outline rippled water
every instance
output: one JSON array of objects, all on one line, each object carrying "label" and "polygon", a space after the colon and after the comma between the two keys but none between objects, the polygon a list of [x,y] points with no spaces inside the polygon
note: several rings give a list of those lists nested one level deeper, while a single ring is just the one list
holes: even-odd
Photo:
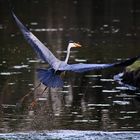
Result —
[{"label": "rippled water", "polygon": [[[0,23],[0,50],[1,54],[0,59],[0,125],[0,132],[13,132],[17,131],[22,132],[26,131],[55,130],[67,129],[68,130],[92,130],[105,131],[140,130],[140,95],[139,90],[133,90],[124,85],[117,82],[114,78],[115,75],[123,71],[123,68],[111,69],[87,72],[81,74],[67,73],[64,78],[64,87],[59,89],[53,89],[47,90],[41,97],[40,95],[45,87],[43,85],[39,88],[25,100],[21,108],[16,108],[17,102],[26,94],[34,89],[38,84],[38,80],[36,74],[36,68],[41,67],[47,67],[48,65],[37,59],[35,53],[25,41],[7,10],[4,7],[4,2],[2,2],[0,16],[2,17]],[[130,17],[130,19],[123,19],[125,15],[121,15],[123,7],[121,13],[118,12],[116,18],[115,11],[112,16],[108,18],[108,14],[98,9],[105,7],[104,3],[93,2],[95,4],[90,5],[91,1],[81,3],[77,1],[67,3],[63,1],[67,8],[61,11],[62,3],[60,2],[57,8],[57,3],[51,3],[53,8],[47,7],[45,0],[41,3],[38,1],[33,1],[28,3],[22,2],[20,3],[27,6],[27,11],[17,2],[15,5],[15,14],[21,19],[24,24],[28,26],[35,35],[59,58],[64,60],[66,53],[67,44],[70,39],[81,43],[84,47],[72,50],[69,63],[109,63],[132,57],[140,53],[139,43],[139,29],[135,30],[134,27],[137,29],[138,25],[132,22],[132,16],[130,12],[132,7],[128,4],[126,10],[125,16]],[[118,136],[119,133],[106,133],[89,131],[83,132],[78,131],[62,132],[61,131],[57,133],[53,132],[45,133],[33,134],[32,137],[37,135],[43,139],[48,138],[55,138],[56,135],[66,139],[74,134],[74,138],[80,138],[84,136],[88,139],[94,137],[105,139],[106,135],[110,139],[115,137],[132,139],[130,138],[138,139],[139,135],[134,133],[127,135],[127,133],[121,134]],[[21,134],[5,134],[0,135],[0,137],[17,137]],[[35,97],[37,104],[32,108],[29,106]],[[29,138],[29,133],[20,135],[21,137]],[[72,6],[72,13],[69,12]],[[85,4],[85,8],[81,7]],[[80,17],[82,13],[84,17]],[[136,16],[136,21],[139,21]],[[97,8],[93,6],[96,4]],[[39,9],[37,13],[36,8]],[[54,9],[55,15],[52,9]],[[19,9],[20,6],[22,10]],[[114,7],[116,11],[118,10]]]},{"label": "rippled water", "polygon": [[6,139],[10,139],[9,138],[13,140],[23,139],[27,139],[34,140],[34,139],[39,140],[53,140],[53,139],[57,140],[61,139],[66,140],[90,140],[109,140],[123,140],[121,139],[129,140],[133,139],[134,140],[138,140],[140,136],[140,133],[138,132],[132,132],[134,131],[126,132],[128,131],[122,132],[111,132],[93,131],[83,131],[65,130],[59,130],[57,131],[46,131],[38,133],[34,132],[27,133],[17,133],[11,134],[13,133],[4,134],[0,134],[0,138]]}]

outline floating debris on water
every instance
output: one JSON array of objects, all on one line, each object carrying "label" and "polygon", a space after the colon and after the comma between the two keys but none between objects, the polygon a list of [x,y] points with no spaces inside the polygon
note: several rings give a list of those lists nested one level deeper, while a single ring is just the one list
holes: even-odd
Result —
[{"label": "floating debris on water", "polygon": [[90,87],[94,88],[102,88],[104,86],[100,85],[97,85],[93,86]]},{"label": "floating debris on water", "polygon": [[88,120],[74,120],[75,123],[84,123],[88,122]]},{"label": "floating debris on water", "polygon": [[118,33],[120,29],[114,29],[113,27],[112,32],[113,33]]},{"label": "floating debris on water", "polygon": [[17,105],[7,104],[2,104],[0,105],[4,108],[15,108],[16,106]]},{"label": "floating debris on water", "polygon": [[103,26],[103,27],[107,27],[110,26],[106,24],[104,25]]},{"label": "floating debris on water", "polygon": [[3,64],[7,63],[5,62],[7,61],[2,61]]},{"label": "floating debris on water", "polygon": [[39,29],[35,28],[37,29],[30,29],[31,31],[40,32],[52,32],[63,31],[65,29],[61,28],[39,28],[41,29],[37,28]]},{"label": "floating debris on water", "polygon": [[34,25],[34,26],[39,24],[36,22],[31,22],[30,25]]},{"label": "floating debris on water", "polygon": [[21,74],[21,72],[1,72],[0,75],[7,76],[19,74]]},{"label": "floating debris on water", "polygon": [[84,116],[82,115],[76,115],[77,118],[82,118]]},{"label": "floating debris on water", "polygon": [[28,65],[17,65],[13,66],[14,69],[18,69],[27,68],[30,66]]},{"label": "floating debris on water", "polygon": [[67,88],[71,87],[71,85],[64,85],[63,87]]},{"label": "floating debris on water", "polygon": [[130,114],[135,114],[139,112],[137,111],[128,111],[125,113]]},{"label": "floating debris on water", "polygon": [[124,84],[124,86],[118,87],[116,87],[116,89],[125,90],[133,90],[133,91],[137,90],[137,88],[129,85]]},{"label": "floating debris on water", "polygon": [[117,100],[112,102],[114,103],[112,104],[123,105],[129,105],[131,103],[128,101],[121,101]]},{"label": "floating debris on water", "polygon": [[112,22],[116,22],[116,23],[121,21],[119,20],[121,19],[113,19]]},{"label": "floating debris on water", "polygon": [[9,86],[14,85],[15,85],[15,83],[8,83],[8,85],[11,85]]},{"label": "floating debris on water", "polygon": [[121,91],[119,90],[102,90],[102,92],[107,93],[117,93]]},{"label": "floating debris on water", "polygon": [[87,60],[85,59],[75,59],[76,62],[87,62]]},{"label": "floating debris on water", "polygon": [[106,82],[114,82],[114,79],[100,79],[101,81]]},{"label": "floating debris on water", "polygon": [[33,86],[33,84],[31,83],[29,84],[27,85],[29,86]]},{"label": "floating debris on water", "polygon": [[131,33],[127,33],[127,34],[125,35],[129,37],[133,35]]},{"label": "floating debris on water", "polygon": [[9,72],[1,72],[0,75],[6,75],[4,76],[8,75],[11,75],[13,73]]},{"label": "floating debris on water", "polygon": [[37,98],[37,101],[47,101],[47,98],[39,97],[41,98]]},{"label": "floating debris on water", "polygon": [[86,106],[90,107],[94,106],[99,107],[109,107],[111,105],[109,104],[89,104]]},{"label": "floating debris on water", "polygon": [[62,90],[64,91],[60,91],[60,93],[69,93],[69,91],[65,90],[67,91]]},{"label": "floating debris on water", "polygon": [[11,37],[15,37],[15,34],[11,34]]},{"label": "floating debris on water", "polygon": [[37,63],[41,61],[38,59],[33,60],[32,58],[32,60],[28,60],[29,63]]},{"label": "floating debris on water", "polygon": [[127,97],[132,98],[136,97],[136,95],[132,95],[124,94],[119,94],[121,95],[116,95],[116,97],[121,97],[122,98],[126,97],[129,98]]},{"label": "floating debris on water", "polygon": [[135,114],[139,112],[137,111],[120,111],[120,113],[125,114]]},{"label": "floating debris on water", "polygon": [[79,113],[77,112],[70,112],[75,115]]},{"label": "floating debris on water", "polygon": [[98,120],[74,120],[74,123],[92,123],[90,122],[94,123],[99,121]]},{"label": "floating debris on water", "polygon": [[123,120],[124,119],[129,119],[133,117],[131,116],[125,116],[118,118]]},{"label": "floating debris on water", "polygon": [[59,117],[61,115],[59,113],[55,113],[54,116]]},{"label": "floating debris on water", "polygon": [[95,78],[103,76],[101,75],[85,75],[85,77],[90,78]]}]

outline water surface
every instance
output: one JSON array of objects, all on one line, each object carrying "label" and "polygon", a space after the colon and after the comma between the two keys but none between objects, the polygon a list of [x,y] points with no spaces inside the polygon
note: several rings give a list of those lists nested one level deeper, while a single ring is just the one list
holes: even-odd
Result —
[{"label": "water surface", "polygon": [[[123,68],[118,68],[96,71],[86,72],[81,74],[71,73],[66,73],[64,80],[64,87],[59,89],[52,89],[48,90],[40,97],[39,95],[45,87],[43,85],[33,94],[28,98],[25,101],[22,109],[17,110],[15,107],[16,103],[26,94],[37,86],[38,82],[36,68],[43,67],[48,67],[48,65],[43,63],[38,60],[35,53],[23,38],[11,16],[7,7],[7,3],[1,0],[0,17],[1,18],[0,25],[0,54],[0,106],[0,132],[6,132],[42,130],[72,129],[77,130],[92,130],[107,131],[140,130],[140,102],[139,91],[131,90],[118,83],[113,79],[114,75],[123,71]],[[78,1],[76,0],[67,2],[63,0],[59,1],[43,1],[33,0],[29,1],[25,0],[20,2],[15,0],[13,3],[15,13],[24,24],[60,59],[64,60],[65,58],[67,45],[69,40],[73,40],[81,43],[83,47],[79,49],[73,49],[70,58],[69,63],[110,63],[123,60],[140,54],[140,50],[139,45],[140,41],[139,36],[139,12],[133,0],[128,0],[127,3],[118,0],[103,2],[89,0],[85,1],[84,0]],[[29,107],[34,97],[37,99],[37,105],[33,108]]]}]

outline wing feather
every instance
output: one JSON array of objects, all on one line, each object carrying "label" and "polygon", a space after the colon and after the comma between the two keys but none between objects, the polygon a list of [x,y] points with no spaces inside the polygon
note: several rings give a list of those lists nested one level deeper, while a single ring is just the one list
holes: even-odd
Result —
[{"label": "wing feather", "polygon": [[140,57],[140,56],[135,56],[137,57],[130,58],[126,60],[119,62],[108,64],[86,64],[82,63],[76,64],[67,64],[61,65],[61,68],[60,66],[59,70],[66,71],[81,72],[89,71],[93,70],[97,70],[113,67],[124,67],[130,65]]},{"label": "wing feather", "polygon": [[76,64],[73,64],[69,65],[71,64],[66,64],[65,67],[60,67],[59,70],[66,71],[81,72],[89,71],[93,70],[97,70],[106,68],[111,67],[114,65],[112,64],[89,64],[80,63]]},{"label": "wing feather", "polygon": [[24,37],[27,41],[32,47],[39,56],[40,58],[46,62],[47,62],[55,69],[57,63],[61,61],[60,60],[56,58],[48,48],[35,36],[21,23],[14,13],[12,13],[13,16],[16,22],[16,23],[21,31]]}]

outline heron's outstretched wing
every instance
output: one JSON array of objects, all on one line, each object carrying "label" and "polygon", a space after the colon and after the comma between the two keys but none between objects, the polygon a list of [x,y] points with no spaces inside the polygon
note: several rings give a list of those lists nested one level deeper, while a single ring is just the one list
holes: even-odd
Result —
[{"label": "heron's outstretched wing", "polygon": [[71,65],[69,64],[61,65],[59,69],[59,70],[66,71],[81,72],[89,71],[92,70],[96,70],[108,68],[113,67],[124,67],[130,65],[140,57],[140,56],[135,56],[137,57],[130,58],[121,62],[118,62],[110,64],[86,64],[82,63],[76,64],[71,64]]},{"label": "heron's outstretched wing", "polygon": [[59,61],[60,63],[60,60],[55,57],[52,53],[42,42],[37,39],[37,37],[32,34],[19,20],[13,12],[12,13],[12,14],[16,22],[16,23],[24,36],[24,37],[27,41],[33,48],[39,56],[40,58],[46,62],[47,62],[55,69],[56,66]]}]

